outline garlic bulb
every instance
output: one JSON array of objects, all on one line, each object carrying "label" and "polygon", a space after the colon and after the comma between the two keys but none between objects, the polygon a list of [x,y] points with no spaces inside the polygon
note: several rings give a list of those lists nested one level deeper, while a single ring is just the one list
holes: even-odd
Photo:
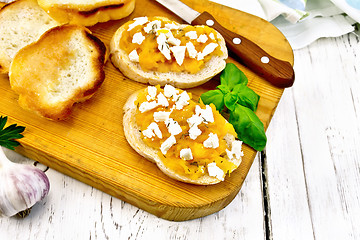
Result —
[{"label": "garlic bulb", "polygon": [[48,194],[50,186],[49,180],[44,172],[34,166],[14,163],[7,159],[1,147],[0,150],[0,215],[12,216],[22,211],[32,207],[36,203],[44,198]]}]

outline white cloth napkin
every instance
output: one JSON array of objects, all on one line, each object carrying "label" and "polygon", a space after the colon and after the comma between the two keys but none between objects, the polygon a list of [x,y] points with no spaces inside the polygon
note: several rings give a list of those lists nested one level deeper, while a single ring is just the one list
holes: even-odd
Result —
[{"label": "white cloth napkin", "polygon": [[348,33],[354,31],[353,23],[360,22],[360,0],[210,0],[254,15],[269,21],[273,24],[285,35],[293,49],[299,49],[308,45],[317,39],[324,37],[337,37]]}]

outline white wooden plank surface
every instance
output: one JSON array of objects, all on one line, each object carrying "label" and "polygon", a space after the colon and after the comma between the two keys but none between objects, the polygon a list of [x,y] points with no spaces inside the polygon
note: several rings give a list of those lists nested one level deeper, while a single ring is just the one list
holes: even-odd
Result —
[{"label": "white wooden plank surface", "polygon": [[[304,239],[308,240],[313,239],[312,225],[308,200],[302,160],[302,156],[295,111],[294,107],[292,91],[288,89],[285,90],[276,112],[267,132],[268,137],[268,141],[266,149],[266,158],[263,165],[267,180],[268,206],[269,204],[269,224],[271,228],[271,236],[275,239]],[[296,75],[296,81],[300,81],[299,77]]]},{"label": "white wooden plank surface", "polygon": [[[51,169],[47,173],[51,182],[51,190],[49,196],[34,207],[31,214],[26,219],[10,218],[0,218],[0,240],[35,239],[151,239],[239,239],[360,239],[360,149],[360,49],[359,38],[351,34],[339,38],[323,39],[317,41],[306,48],[295,51],[295,62],[296,82],[292,88],[286,90],[267,132],[268,140],[265,159],[261,160],[257,157],[239,194],[230,205],[218,213],[199,219],[183,222],[170,222],[158,218]],[[13,161],[23,161],[22,157]]]},{"label": "white wooden plank surface", "polygon": [[[161,219],[122,201],[51,169],[46,172],[51,182],[51,191],[44,201],[34,206],[30,215],[23,220],[16,217],[8,218],[0,218],[0,239],[32,239],[36,240],[43,239],[155,239],[163,240],[174,239],[247,239],[261,240],[265,239],[263,213],[262,190],[259,176],[261,172],[259,165],[259,158],[256,158],[240,192],[234,200],[224,209],[219,212],[203,218],[184,222],[173,222]],[[14,154],[10,154],[15,156],[14,161],[23,161]]]},{"label": "white wooden plank surface", "polygon": [[301,50],[295,51],[295,64],[296,82],[294,86],[285,93],[268,131],[269,141],[267,148],[267,172],[269,200],[271,215],[270,221],[273,239],[360,239],[360,192],[359,188],[360,178],[359,160],[360,156],[360,115],[360,52],[359,37],[351,34],[342,37],[330,39],[322,39]]}]

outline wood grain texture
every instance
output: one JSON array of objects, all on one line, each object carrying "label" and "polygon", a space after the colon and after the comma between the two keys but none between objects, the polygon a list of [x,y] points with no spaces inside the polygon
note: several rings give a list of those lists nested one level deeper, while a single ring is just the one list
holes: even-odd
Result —
[{"label": "wood grain texture", "polygon": [[[23,220],[16,217],[6,218],[0,218],[0,239],[26,239],[30,240],[45,239],[75,239],[79,240],[86,239],[119,239],[142,240],[156,239],[160,240],[193,239],[207,239],[211,240],[222,239],[241,239],[264,240],[262,197],[259,174],[261,170],[259,166],[259,160],[257,156],[239,193],[226,208],[212,215],[190,221],[177,222],[164,220],[134,206],[109,195],[50,168],[46,173],[51,183],[51,191],[47,197],[33,207],[30,215]],[[32,165],[33,161],[25,159],[11,151],[6,151],[7,156],[13,161]]]},{"label": "wood grain texture", "polygon": [[[122,122],[122,107],[128,96],[135,91],[146,86],[127,79],[109,62],[105,66],[106,76],[105,82],[93,98],[84,103],[76,105],[71,116],[67,121],[55,122],[44,119],[22,109],[17,104],[17,96],[10,89],[7,77],[2,75],[0,79],[0,90],[2,97],[0,105],[0,114],[9,116],[10,123],[15,122],[26,127],[25,138],[21,139],[22,147],[17,149],[19,153],[41,162],[46,165],[147,211],[159,217],[172,220],[186,220],[205,216],[220,210],[229,204],[237,194],[252,164],[256,152],[248,147],[244,147],[245,157],[238,170],[223,182],[214,186],[195,186],[178,182],[167,177],[158,170],[155,165],[140,157],[127,143],[123,135]],[[293,56],[292,51],[288,43],[281,33],[272,25],[261,19],[245,13],[202,0],[194,2],[183,1],[198,11],[208,11],[227,28],[240,33],[264,48],[268,53],[276,57],[293,63]],[[282,94],[283,90],[274,87],[241,65],[237,64],[245,73],[249,79],[249,86],[261,96],[257,114],[267,128]],[[104,41],[107,46],[112,35],[121,24],[137,16],[148,16],[161,15],[180,21],[179,19],[153,1],[138,0],[134,13],[126,19],[99,24],[91,28],[94,34]],[[198,96],[206,90],[214,88],[219,82],[216,78],[207,84],[191,90],[194,96]]]},{"label": "wood grain texture", "polygon": [[[266,179],[261,180],[262,170],[256,157],[239,193],[226,208],[209,216],[189,221],[177,222],[168,221],[157,217],[127,203],[52,169],[46,172],[51,182],[50,193],[44,200],[35,205],[30,215],[26,219],[10,218],[0,218],[0,239],[22,240],[53,239],[57,240],[70,239],[121,239],[140,240],[157,239],[161,240],[226,239],[248,239],[253,240],[268,239],[285,240],[322,239],[325,234],[336,231],[343,234],[340,239],[353,240],[360,239],[360,221],[359,162],[358,137],[360,102],[359,93],[360,39],[352,34],[340,37],[321,39],[302,49],[294,51],[295,57],[295,71],[297,75],[296,83],[291,89],[285,90],[267,132],[268,140],[266,151]],[[324,157],[318,161],[333,161],[329,156],[333,155],[337,174],[332,174],[335,179],[336,185],[323,184],[326,180],[324,170],[315,163],[316,169],[304,171],[304,166],[311,168],[313,162],[319,160],[308,157],[320,151]],[[320,130],[313,133],[313,128],[307,124],[313,117],[316,110],[324,106],[331,96],[336,96],[331,102],[338,100],[339,104],[333,105],[333,109],[319,112],[325,119],[331,116],[340,116],[337,120],[314,122]],[[324,125],[333,129],[349,123],[354,128],[350,131],[325,131]],[[328,148],[308,148],[310,144],[324,145],[311,140],[313,138],[331,142]],[[320,192],[338,192],[329,196],[320,196],[313,191],[306,190],[315,188],[331,188]],[[268,205],[263,213],[262,202],[262,194],[268,198]],[[341,204],[332,205],[333,198],[341,198]],[[336,227],[337,221],[347,224],[345,228]],[[317,95],[324,98],[318,105],[315,101]],[[338,233],[325,239],[338,240]],[[262,193],[260,180],[268,190]],[[271,225],[271,231],[267,232],[264,225]],[[311,141],[307,147],[303,147],[305,141]],[[327,228],[323,221],[331,221]],[[269,217],[267,221],[263,221],[264,214]],[[346,121],[347,114],[353,121]],[[349,106],[341,106],[344,100]],[[319,173],[318,182],[313,180]],[[13,157],[12,161],[17,161],[19,157]],[[310,98],[303,103],[303,98]],[[331,216],[330,220],[323,216]],[[323,133],[322,137],[316,136]]]},{"label": "wood grain texture", "polygon": [[[292,65],[288,62],[277,59],[267,53],[260,47],[243,36],[233,32],[225,28],[219,23],[216,20],[212,15],[207,12],[203,12],[190,23],[194,25],[208,25],[205,23],[209,20],[213,21],[212,27],[216,29],[224,38],[228,48],[236,58],[234,58],[259,76],[263,77],[272,84],[277,87],[282,88],[291,87],[294,82],[294,71]],[[265,58],[269,59],[265,64],[262,59]],[[238,39],[239,43],[234,43],[234,39]]]},{"label": "wood grain texture", "polygon": [[359,37],[354,34],[350,34],[337,38],[321,39],[303,49],[295,51],[295,69],[298,79],[292,88],[285,91],[267,133],[271,136],[267,146],[267,171],[270,219],[272,239],[360,239],[360,193],[359,189],[360,177],[359,159],[360,155],[360,120],[359,116],[360,104],[360,83],[359,79],[360,53]]}]

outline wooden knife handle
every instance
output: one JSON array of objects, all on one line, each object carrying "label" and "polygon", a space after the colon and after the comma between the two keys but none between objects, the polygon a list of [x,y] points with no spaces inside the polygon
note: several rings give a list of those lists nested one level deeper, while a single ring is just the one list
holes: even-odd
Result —
[{"label": "wooden knife handle", "polygon": [[273,57],[267,53],[257,45],[248,39],[225,28],[215,20],[213,16],[207,12],[202,12],[197,18],[192,21],[191,25],[206,25],[215,29],[223,36],[227,44],[227,48],[234,54],[242,64],[275,86],[282,88],[290,87],[293,85],[295,76],[293,68],[289,62],[283,61]]}]

